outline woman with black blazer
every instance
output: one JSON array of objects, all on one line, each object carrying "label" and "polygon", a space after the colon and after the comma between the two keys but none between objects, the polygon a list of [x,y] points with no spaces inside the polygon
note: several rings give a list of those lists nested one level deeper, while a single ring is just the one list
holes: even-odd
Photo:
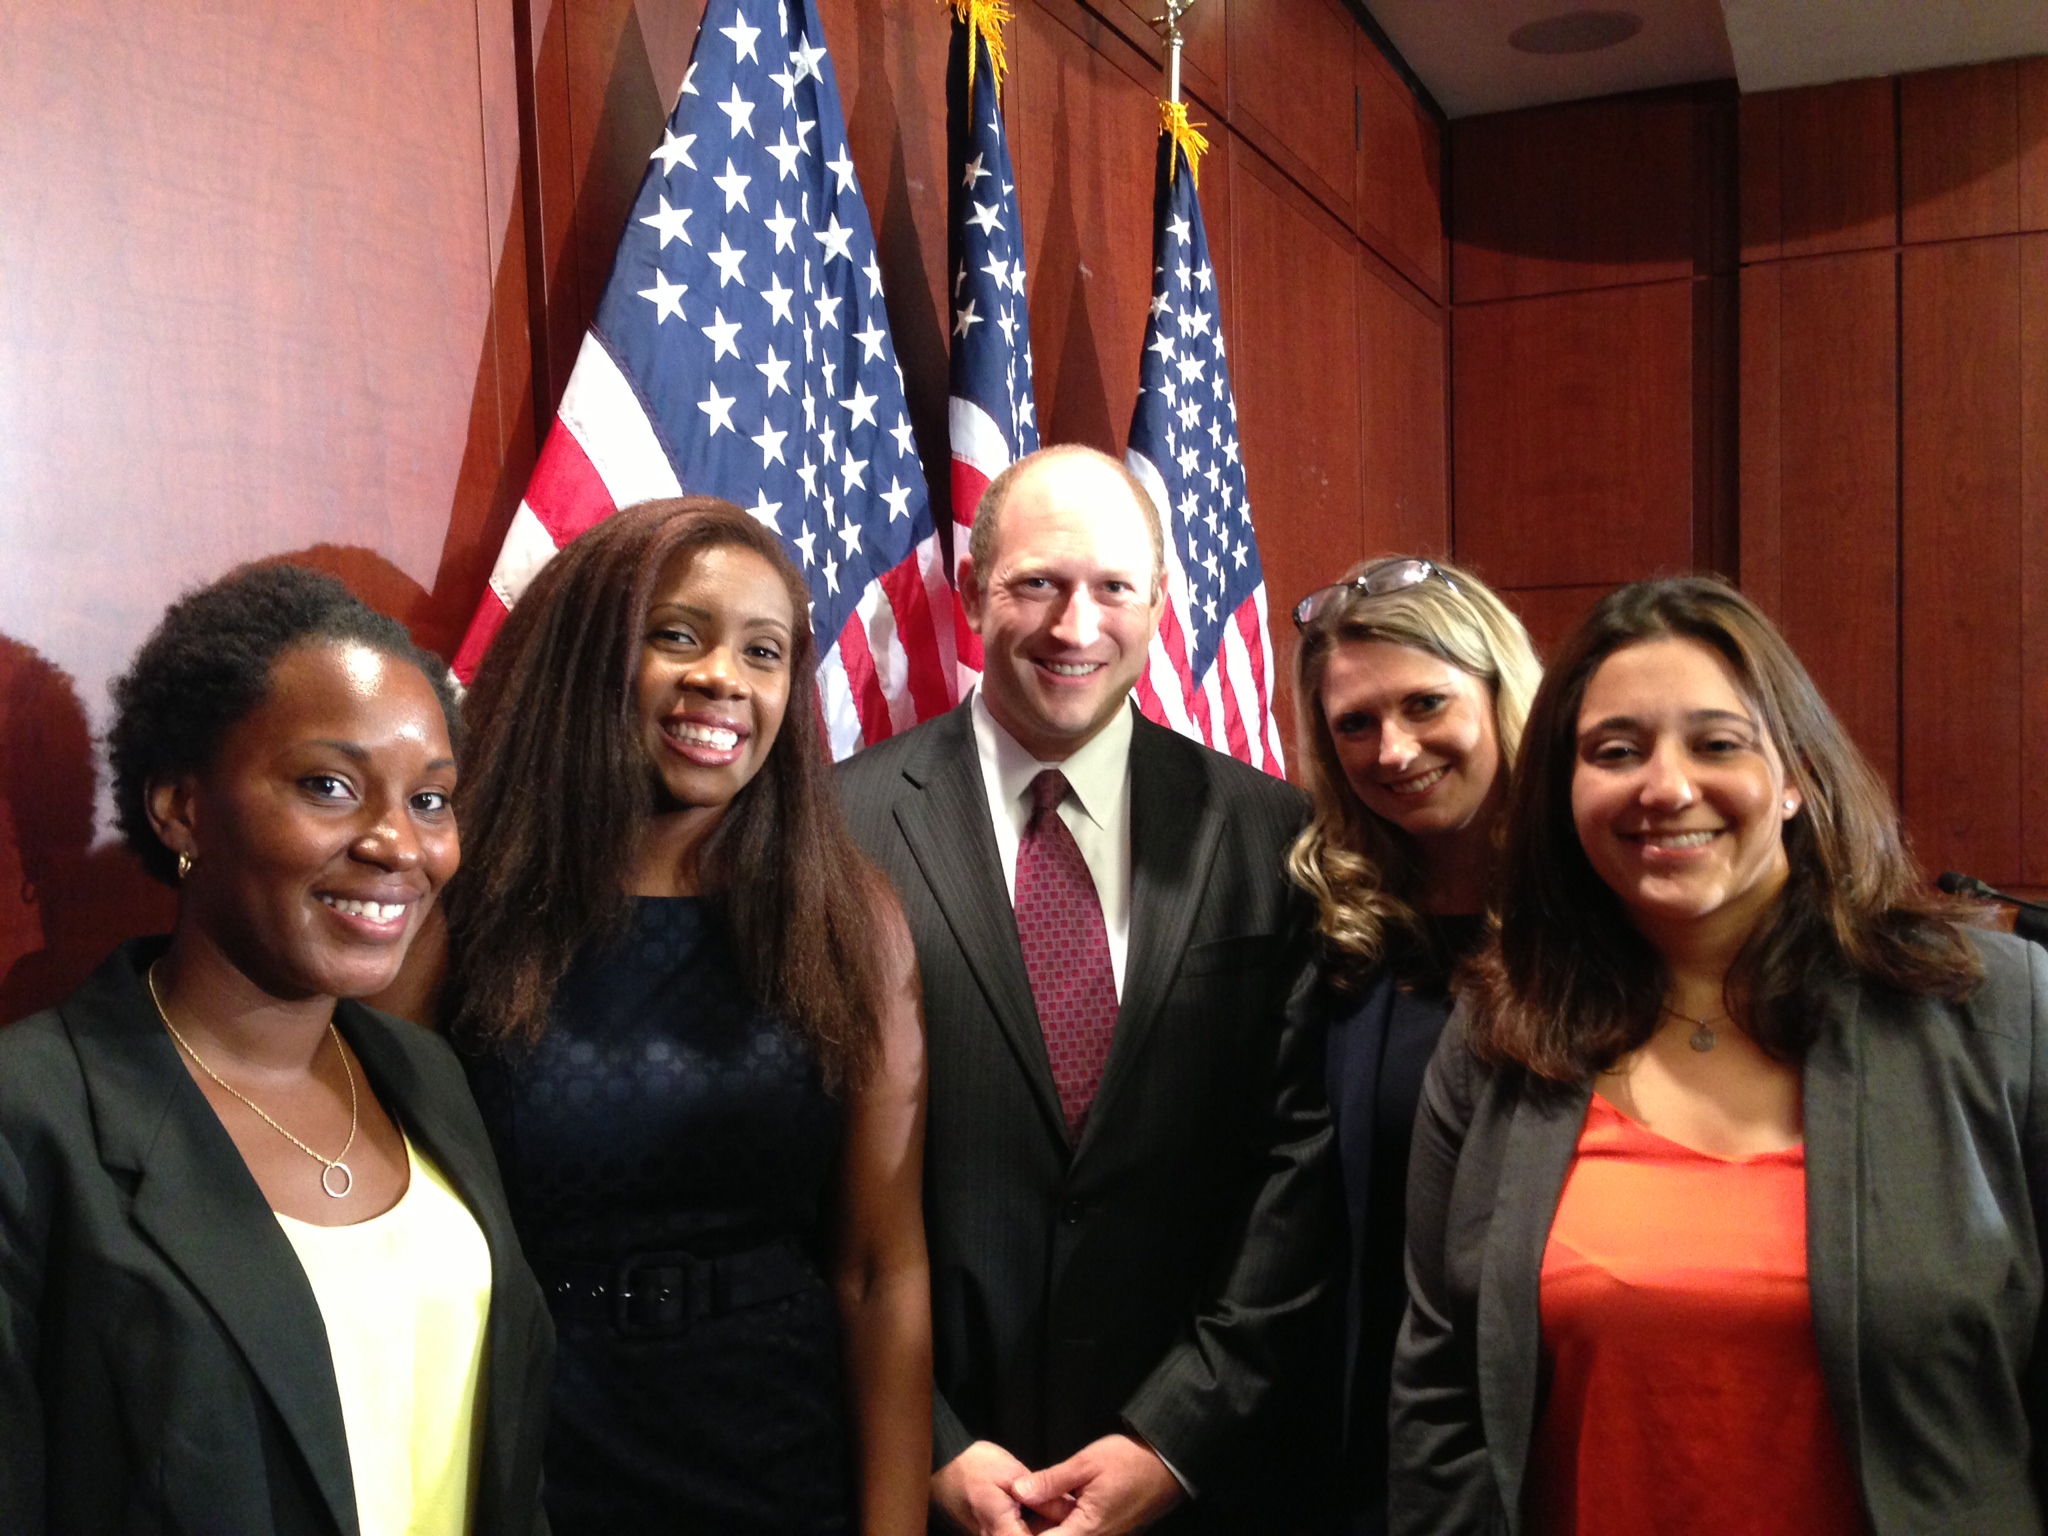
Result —
[{"label": "woman with black blazer", "polygon": [[1965,930],[1972,913],[1927,891],[1907,856],[1888,798],[1768,619],[1718,580],[1686,578],[1633,585],[1604,599],[1555,661],[1533,708],[1508,812],[1500,929],[1428,1069],[1408,1189],[1411,1303],[1394,1362],[1391,1527],[1413,1533],[2042,1532],[2041,1207],[2048,1185],[2048,955],[2006,936]]},{"label": "woman with black blazer", "polygon": [[176,602],[114,690],[118,714],[110,739],[119,825],[147,870],[179,888],[174,933],[124,944],[64,1003],[0,1031],[0,1529],[14,1536],[126,1533],[521,1536],[544,1530],[538,1483],[552,1329],[536,1285],[520,1257],[486,1136],[453,1053],[429,1033],[349,1000],[389,986],[425,912],[456,864],[452,703],[435,660],[328,577],[277,565],[244,570]]},{"label": "woman with black blazer", "polygon": [[1297,762],[1315,812],[1288,855],[1291,876],[1317,900],[1321,963],[1308,1002],[1325,1020],[1325,1069],[1338,1141],[1348,1233],[1338,1427],[1342,1442],[1335,1491],[1337,1526],[1352,1536],[1376,1536],[1386,1528],[1386,1403],[1392,1350],[1407,1297],[1402,1264],[1407,1156],[1422,1076],[1450,1010],[1449,974],[1481,941],[1495,870],[1508,777],[1541,672],[1523,625],[1470,573],[1426,559],[1394,556],[1361,563],[1296,605]]}]

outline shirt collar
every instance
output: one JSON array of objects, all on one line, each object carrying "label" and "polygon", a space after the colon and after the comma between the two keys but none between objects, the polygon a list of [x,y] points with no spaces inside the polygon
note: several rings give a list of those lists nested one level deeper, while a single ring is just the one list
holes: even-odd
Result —
[{"label": "shirt collar", "polygon": [[1132,707],[1128,702],[1091,738],[1061,763],[1047,763],[1036,760],[990,713],[978,686],[972,697],[972,720],[982,760],[992,768],[1005,805],[1014,805],[1023,800],[1033,780],[1046,768],[1056,768],[1065,775],[1071,791],[1083,812],[1100,827],[1107,828],[1127,780],[1130,747],[1134,731]]}]

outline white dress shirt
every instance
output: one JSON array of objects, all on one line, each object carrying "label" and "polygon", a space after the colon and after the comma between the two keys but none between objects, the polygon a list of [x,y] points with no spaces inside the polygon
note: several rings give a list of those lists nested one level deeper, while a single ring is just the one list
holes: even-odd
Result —
[{"label": "white dress shirt", "polygon": [[1131,898],[1130,810],[1130,749],[1134,720],[1128,703],[1093,737],[1060,764],[1039,762],[992,717],[978,688],[973,693],[971,712],[980,768],[1007,891],[1014,903],[1018,848],[1030,815],[1029,786],[1041,771],[1051,767],[1065,773],[1070,791],[1057,810],[1074,838],[1094,882],[1101,908],[1117,993],[1121,1001],[1129,942]]}]

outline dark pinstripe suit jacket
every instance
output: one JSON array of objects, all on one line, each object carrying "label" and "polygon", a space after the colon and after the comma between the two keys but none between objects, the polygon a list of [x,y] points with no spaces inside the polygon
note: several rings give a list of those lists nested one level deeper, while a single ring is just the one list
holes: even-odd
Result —
[{"label": "dark pinstripe suit jacket", "polygon": [[[1983,986],[1961,1005],[1842,982],[1830,990],[1820,1036],[1804,1062],[1807,1240],[1813,1324],[1831,1406],[1875,1536],[2042,1533],[2048,1426],[2048,1353],[2039,1337],[2043,1297],[2042,1225],[2048,1213],[2048,952],[2003,934],[1975,934],[1988,972]],[[1394,1366],[1390,1529],[1418,1536],[1520,1532],[1521,1500],[1540,1401],[1540,1263],[1590,1099],[1590,1084],[1544,1090],[1519,1071],[1488,1072],[1465,1049],[1462,1010],[1449,1023],[1427,1076],[1410,1169],[1408,1221],[1411,1300]]]},{"label": "dark pinstripe suit jacket", "polygon": [[1280,1477],[1289,1388],[1318,1342],[1337,1220],[1331,1144],[1315,1033],[1286,1023],[1287,996],[1305,969],[1307,925],[1281,864],[1306,810],[1298,791],[1139,718],[1132,742],[1132,930],[1120,1013],[1103,1081],[1078,1146],[1067,1139],[1000,867],[967,706],[854,757],[839,776],[854,833],[895,883],[918,947],[929,1037],[930,1097],[925,1182],[937,1369],[936,1456],[941,1464],[981,1437],[1040,1467],[1107,1433],[1134,1428],[1199,1489],[1180,1528],[1245,1530],[1244,1499],[1269,1500]]}]

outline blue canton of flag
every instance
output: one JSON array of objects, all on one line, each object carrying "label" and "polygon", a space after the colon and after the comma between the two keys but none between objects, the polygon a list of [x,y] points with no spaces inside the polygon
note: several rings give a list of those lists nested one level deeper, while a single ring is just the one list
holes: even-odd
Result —
[{"label": "blue canton of flag", "polygon": [[809,582],[824,722],[838,757],[947,709],[953,700],[951,600],[887,321],[871,222],[850,153],[834,74],[810,0],[710,0],[676,107],[654,152],[554,427],[492,580],[496,600],[507,607],[553,549],[618,506],[680,488],[734,500],[779,535]]},{"label": "blue canton of flag", "polygon": [[[956,2],[948,80],[949,164],[951,171],[949,239],[952,318],[949,417],[954,566],[964,557],[979,501],[989,482],[1009,464],[1040,447],[1034,404],[1021,225],[999,99],[1002,64],[985,26],[998,44],[1007,9]],[[968,629],[956,601],[955,628],[962,694],[980,674],[982,658],[979,638]]]},{"label": "blue canton of flag", "polygon": [[1141,365],[1140,389],[1128,440],[1127,464],[1152,493],[1165,525],[1169,602],[1137,695],[1148,717],[1277,775],[1284,772],[1278,729],[1272,714],[1274,670],[1263,573],[1253,530],[1214,276],[1191,162],[1171,130],[1161,134],[1155,196],[1154,286]]}]

